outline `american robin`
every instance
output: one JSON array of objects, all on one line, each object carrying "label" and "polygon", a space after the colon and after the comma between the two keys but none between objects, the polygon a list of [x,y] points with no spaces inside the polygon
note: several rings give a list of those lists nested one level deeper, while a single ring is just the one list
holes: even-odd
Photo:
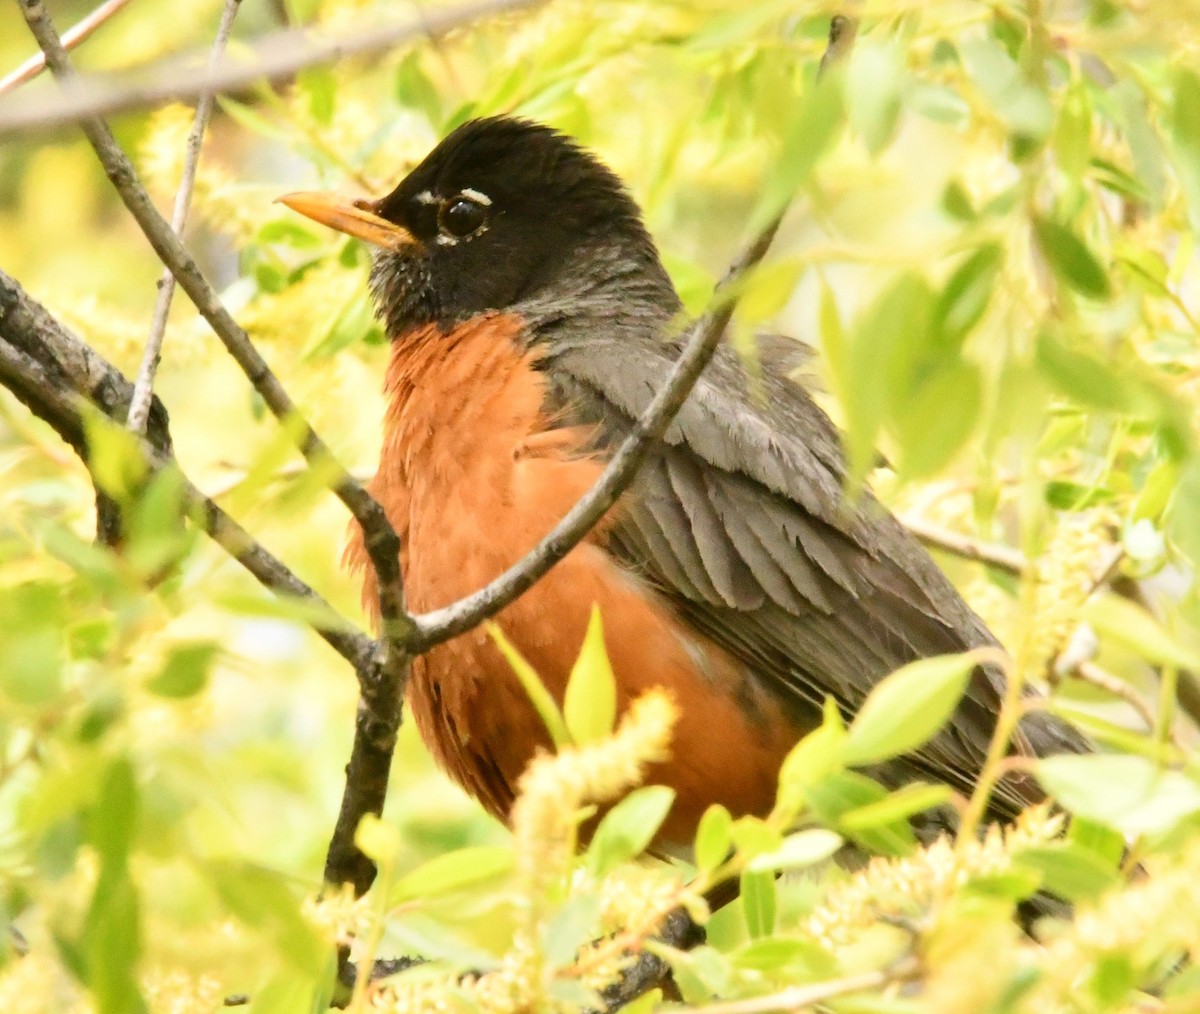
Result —
[{"label": "american robin", "polygon": [[[818,724],[827,695],[850,717],[879,680],[909,660],[996,643],[924,550],[869,493],[850,503],[843,492],[844,464],[836,428],[766,345],[755,393],[737,354],[721,347],[634,482],[605,522],[536,585],[499,614],[496,621],[560,701],[594,603],[600,606],[621,707],[654,685],[669,689],[681,708],[670,759],[649,775],[678,793],[658,845],[685,848],[704,809],[719,802],[736,814],[764,814],[772,805],[780,763],[795,741]],[[408,603],[417,612],[440,608],[480,588],[526,554],[595,482],[608,452],[629,433],[681,349],[673,326],[683,309],[634,200],[612,172],[561,132],[522,119],[496,117],[468,122],[446,137],[390,194],[376,201],[345,201],[323,194],[294,194],[281,199],[296,211],[375,245],[370,289],[391,341],[382,451],[371,487],[399,534]],[[520,684],[482,627],[433,648],[414,662],[408,702],[420,732],[439,763],[494,815],[506,817],[520,773],[548,734]],[[892,789],[924,776],[969,793],[982,764],[1004,689],[1000,673],[980,668],[949,725],[919,750],[870,772]],[[1013,749],[1031,755],[1087,749],[1077,732],[1043,712],[1024,718]],[[991,816],[1006,819],[1042,796],[1033,781],[1016,775],[999,786]],[[347,557],[364,573],[364,602],[374,605],[376,588],[360,539],[352,538]]]}]

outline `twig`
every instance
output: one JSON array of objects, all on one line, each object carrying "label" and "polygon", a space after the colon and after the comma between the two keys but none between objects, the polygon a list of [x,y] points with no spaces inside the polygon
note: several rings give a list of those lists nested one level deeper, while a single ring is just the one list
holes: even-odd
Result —
[{"label": "twig", "polygon": [[523,10],[538,5],[542,0],[480,0],[395,25],[373,23],[359,31],[328,39],[314,39],[306,29],[290,29],[270,34],[254,50],[250,57],[227,57],[211,68],[199,70],[191,60],[170,59],[143,71],[134,78],[93,75],[81,77],[44,102],[7,102],[0,106],[0,133],[52,127],[174,101],[189,101],[206,92],[223,94],[262,80],[273,82],[285,79],[307,67],[380,52],[427,35],[444,36],[452,30],[484,18]]},{"label": "twig", "polygon": [[[156,373],[160,359],[165,329],[175,287],[175,277],[167,267],[160,277],[150,331],[135,386],[127,423],[129,430],[139,434],[144,430]],[[215,102],[213,93],[207,92],[200,96],[186,143],[182,175],[175,197],[170,226],[177,236],[183,236],[194,186],[202,143]],[[209,67],[216,63],[225,49],[241,0],[226,0],[211,50]]]},{"label": "twig", "polygon": [[[102,25],[128,4],[131,0],[106,0],[64,33],[62,37],[64,48],[71,50],[84,41]],[[39,75],[45,69],[46,63],[45,54],[40,52],[24,62],[11,72],[0,79],[0,96]]]},{"label": "twig", "polygon": [[[124,422],[133,387],[125,377],[27,295],[12,278],[0,270],[0,383],[14,393],[33,413],[51,425],[86,461],[87,455],[80,405],[87,402],[116,423]],[[184,499],[194,508],[193,516],[208,534],[269,591],[303,602],[331,618],[329,623],[312,622],[313,628],[359,672],[370,669],[375,642],[337,614],[333,607],[248,534],[238,523],[182,476]],[[151,469],[175,467],[166,415],[160,403],[154,399],[142,448]]]},{"label": "twig", "polygon": [[1094,686],[1126,702],[1138,715],[1145,724],[1147,733],[1154,731],[1156,724],[1154,713],[1145,700],[1121,679],[1109,673],[1094,663],[1089,661],[1081,663],[1065,675],[1072,675],[1084,682]]},{"label": "twig", "polygon": [[1014,575],[1021,575],[1028,566],[1028,561],[1020,551],[1001,544],[983,542],[930,523],[919,516],[907,515],[901,518],[902,523],[916,538],[927,546],[941,550],[968,560],[977,561]]},{"label": "twig", "polygon": [[[405,610],[399,563],[399,541],[381,507],[338,462],[300,413],[244,331],[233,318],[169,224],[161,216],[138,181],[134,169],[102,118],[82,119],[81,126],[109,178],[158,255],[221,340],[274,415],[297,435],[296,443],[307,460],[331,476],[331,488],[357,520],[363,532],[365,546],[378,580],[382,636],[373,673],[358,672],[371,702],[402,692],[407,673],[406,643],[412,623]],[[46,54],[49,67],[56,77],[72,80],[77,77],[40,0],[17,0],[33,35]]]},{"label": "twig", "polygon": [[762,996],[678,1009],[682,1012],[690,1011],[699,1014],[765,1014],[776,1011],[795,1011],[810,1007],[848,994],[877,989],[914,979],[920,972],[919,962],[914,957],[906,957],[889,968],[880,969],[814,984],[792,987]]}]

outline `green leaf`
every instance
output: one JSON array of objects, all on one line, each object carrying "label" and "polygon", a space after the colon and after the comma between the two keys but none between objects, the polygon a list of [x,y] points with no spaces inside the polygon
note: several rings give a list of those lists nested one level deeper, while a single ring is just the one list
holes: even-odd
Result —
[{"label": "green leaf", "polygon": [[408,52],[401,61],[396,73],[395,94],[398,101],[401,105],[418,110],[423,114],[432,126],[440,128],[443,114],[441,96],[437,87],[432,81],[422,65],[423,56],[427,50],[422,47],[417,47]]},{"label": "green leaf", "polygon": [[955,271],[939,296],[934,311],[934,331],[935,339],[940,349],[958,351],[967,335],[983,315],[994,291],[998,274],[1003,262],[1003,250],[999,244],[990,241],[974,251]]},{"label": "green leaf", "polygon": [[895,428],[899,444],[898,470],[905,479],[912,480],[931,476],[943,468],[963,446],[974,430],[982,409],[983,385],[980,370],[974,363],[955,360],[944,363],[925,378],[895,410]]},{"label": "green leaf", "polygon": [[871,155],[876,156],[888,145],[895,133],[900,111],[900,89],[904,76],[904,55],[897,41],[891,38],[881,43],[868,38],[861,38],[850,53],[846,74],[847,113],[850,124],[862,139]]},{"label": "green leaf", "polygon": [[489,634],[514,671],[535,708],[545,724],[555,746],[560,749],[571,741],[562,713],[536,672],[507,639],[498,624],[489,621],[487,628]]},{"label": "green leaf", "polygon": [[354,844],[380,868],[391,871],[401,848],[400,834],[397,828],[374,813],[368,812],[361,817],[354,835]]},{"label": "green leaf", "polygon": [[952,715],[978,662],[972,652],[921,659],[904,666],[887,677],[872,690],[850,727],[845,748],[845,762],[852,766],[866,766],[915,750],[932,737]]},{"label": "green leaf", "polygon": [[102,863],[116,867],[125,864],[130,854],[137,825],[139,812],[137,787],[132,766],[127,758],[121,757],[111,763],[101,784],[99,797],[94,806],[89,809],[87,818],[88,840],[98,852]]},{"label": "green leaf", "polygon": [[507,876],[514,868],[515,856],[508,846],[472,846],[441,855],[422,864],[399,879],[389,893],[388,902],[391,907],[411,901],[478,887],[482,883]]},{"label": "green leaf", "polygon": [[186,698],[199,693],[205,688],[212,663],[218,652],[218,646],[210,642],[196,642],[174,646],[161,671],[146,683],[146,689],[152,693],[169,698]]},{"label": "green leaf", "polygon": [[741,859],[749,859],[759,854],[775,851],[782,846],[783,835],[776,827],[762,819],[751,815],[736,818],[731,827],[731,837]]},{"label": "green leaf", "polygon": [[587,867],[595,877],[603,877],[621,864],[642,854],[654,838],[672,806],[675,796],[674,790],[665,786],[646,786],[633,791],[608,811],[597,827],[587,852]]},{"label": "green leaf", "polygon": [[1039,369],[1059,390],[1083,404],[1113,411],[1123,411],[1130,406],[1130,398],[1122,377],[1116,369],[1091,356],[1069,349],[1051,335],[1044,333],[1037,338],[1036,358]]},{"label": "green leaf", "polygon": [[724,862],[729,854],[732,843],[732,818],[728,809],[719,804],[711,804],[704,813],[697,828],[694,852],[697,869],[702,873],[712,872]]},{"label": "green leaf", "polygon": [[566,965],[575,960],[581,947],[595,938],[600,912],[600,898],[597,893],[575,894],[560,907],[548,921],[543,932],[542,953],[548,965],[552,968]]},{"label": "green leaf", "polygon": [[277,955],[295,969],[302,972],[324,965],[329,949],[302,914],[299,899],[295,897],[282,876],[266,868],[232,861],[214,861],[208,867],[210,882],[224,905],[235,917],[261,933],[274,944]]},{"label": "green leaf", "polygon": [[566,688],[563,711],[566,727],[574,743],[584,743],[597,741],[611,734],[615,725],[617,705],[615,680],[605,647],[602,621],[598,605],[593,607],[582,648],[573,668]]},{"label": "green leaf", "polygon": [[1174,79],[1174,101],[1171,108],[1169,128],[1176,171],[1181,187],[1187,198],[1189,220],[1193,231],[1200,232],[1200,78],[1191,68],[1179,68]]},{"label": "green leaf", "polygon": [[899,820],[886,826],[857,829],[842,826],[840,820],[843,815],[882,801],[888,796],[883,786],[859,772],[843,771],[833,774],[808,789],[807,795],[814,815],[824,824],[834,827],[870,851],[886,855],[901,855],[907,853],[915,843],[913,831],[907,821]]},{"label": "green leaf", "polygon": [[990,104],[992,110],[1009,128],[1014,134],[1036,139],[1046,137],[1053,123],[1053,109],[1046,94],[1026,79],[1021,68],[997,40],[989,35],[979,35],[964,40],[960,47],[965,63],[973,81]]},{"label": "green leaf", "polygon": [[1084,617],[1100,634],[1130,649],[1151,663],[1174,666],[1194,670],[1200,667],[1200,654],[1183,645],[1147,610],[1125,598],[1112,594],[1092,597],[1084,608]]},{"label": "green leaf", "polygon": [[890,825],[919,813],[929,810],[947,803],[953,796],[952,790],[946,785],[914,782],[891,793],[882,800],[844,813],[839,819],[839,826],[845,829],[858,831]]},{"label": "green leaf", "polygon": [[834,855],[843,844],[841,836],[832,831],[822,828],[813,828],[789,834],[777,849],[755,856],[747,865],[746,869],[756,872],[779,871],[803,868],[822,862]]},{"label": "green leaf", "polygon": [[750,223],[750,233],[758,232],[785,207],[796,191],[808,181],[817,163],[834,141],[844,120],[843,93],[839,74],[835,71],[818,79],[811,90],[795,104],[797,113],[786,133],[780,154],[760,189],[761,196]]},{"label": "green leaf", "polygon": [[830,366],[843,399],[847,425],[847,441],[854,481],[860,480],[875,465],[877,458],[876,446],[881,426],[910,395],[918,364],[926,358],[932,346],[933,295],[926,281],[915,271],[907,271],[899,276],[871,305],[857,323],[847,343],[845,355],[830,358]]},{"label": "green leaf", "polygon": [[1105,299],[1111,294],[1111,285],[1107,271],[1092,252],[1078,236],[1066,226],[1049,219],[1036,217],[1033,224],[1038,245],[1054,273],[1067,285],[1082,295],[1094,299]]},{"label": "green leaf", "polygon": [[108,495],[122,504],[132,502],[136,497],[149,471],[138,438],[127,430],[95,412],[84,412],[84,425],[88,456],[88,467],[97,485]]},{"label": "green leaf", "polygon": [[1059,755],[1036,761],[1036,775],[1043,788],[1071,813],[1131,835],[1167,832],[1200,810],[1200,785],[1182,773],[1163,769],[1145,758],[1128,755]]},{"label": "green leaf", "polygon": [[740,897],[748,934],[753,939],[767,937],[774,931],[777,905],[776,882],[773,873],[746,869],[740,877]]},{"label": "green leaf", "polygon": [[365,288],[354,294],[329,320],[318,326],[301,354],[305,361],[319,360],[329,358],[345,348],[365,340],[376,325],[373,307],[369,293]]},{"label": "green leaf", "polygon": [[794,293],[799,278],[805,267],[803,259],[796,257],[774,258],[755,269],[746,277],[739,290],[738,314],[744,320],[751,322],[767,321],[784,309]]},{"label": "green leaf", "polygon": [[1043,888],[1057,896],[1074,903],[1093,900],[1105,891],[1120,883],[1119,872],[1101,858],[1075,843],[1069,842],[1053,842],[1044,845],[1019,849],[1012,858],[1020,866],[1034,870],[1041,875]]},{"label": "green leaf", "polygon": [[790,969],[815,977],[827,977],[833,975],[834,963],[829,952],[814,940],[804,937],[789,937],[774,935],[749,941],[738,948],[731,956],[738,968],[761,972],[773,972]]},{"label": "green leaf", "polygon": [[805,804],[806,793],[809,788],[844,768],[844,746],[847,734],[836,704],[831,697],[826,697],[822,725],[804,737],[792,748],[781,766],[776,810],[789,822],[799,815]]}]

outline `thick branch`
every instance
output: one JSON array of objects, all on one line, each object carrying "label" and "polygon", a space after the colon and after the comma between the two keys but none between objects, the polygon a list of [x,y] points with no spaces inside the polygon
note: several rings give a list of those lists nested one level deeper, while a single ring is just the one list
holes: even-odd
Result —
[{"label": "thick branch", "polygon": [[[86,461],[87,451],[80,405],[88,403],[119,425],[126,418],[133,388],[126,378],[95,351],[72,334],[5,273],[0,270],[0,383],[10,390],[38,416],[51,425]],[[205,531],[265,587],[278,594],[305,601],[333,618],[328,625],[314,624],[316,631],[360,672],[370,671],[375,643],[337,615],[335,609],[250,536],[241,526],[185,479],[184,493]],[[150,468],[159,469],[174,465],[166,411],[157,399],[153,399],[143,446]]]},{"label": "thick branch", "polygon": [[[405,680],[407,652],[403,649],[412,623],[405,610],[399,563],[399,542],[381,507],[349,473],[337,463],[329,450],[296,409],[293,402],[248,337],[223,304],[168,222],[161,216],[138,181],[134,169],[104,121],[94,117],[83,120],[80,124],[109,178],[158,255],[242,369],[273,414],[298,434],[297,445],[308,461],[332,473],[331,488],[352,513],[363,531],[364,543],[378,580],[380,608],[384,638],[375,676],[402,692]],[[56,77],[75,80],[75,72],[40,0],[18,0],[29,28],[47,56],[48,65]]]},{"label": "thick branch", "polygon": [[[159,281],[159,288],[146,346],[136,382],[127,422],[130,430],[139,434],[144,428],[159,362],[166,325],[175,287],[175,278],[169,269],[164,269]],[[177,236],[182,237],[186,223],[204,137],[215,102],[214,94],[207,92],[199,98],[186,143],[183,169],[173,206],[171,227]],[[210,66],[216,63],[226,47],[241,0],[226,0],[211,51]]]},{"label": "thick branch", "polygon": [[475,21],[536,6],[540,0],[483,0],[427,14],[399,24],[380,24],[372,20],[368,26],[347,35],[323,39],[315,38],[305,29],[291,29],[272,34],[257,46],[249,58],[228,57],[210,69],[199,68],[193,60],[171,59],[131,77],[92,75],[76,78],[59,93],[43,102],[5,102],[0,108],[0,133],[52,127],[139,108],[158,106],[169,101],[189,101],[206,92],[223,94],[262,80],[273,82],[289,78],[306,67],[377,53],[425,37],[439,37]]}]

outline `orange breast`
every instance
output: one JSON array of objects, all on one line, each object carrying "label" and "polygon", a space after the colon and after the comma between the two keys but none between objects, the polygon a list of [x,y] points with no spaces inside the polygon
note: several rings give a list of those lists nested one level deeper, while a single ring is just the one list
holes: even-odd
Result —
[{"label": "orange breast", "polygon": [[[417,613],[439,608],[482,587],[529,551],[591,486],[603,464],[579,451],[586,433],[554,427],[544,414],[544,381],[516,343],[521,321],[497,313],[465,324],[444,335],[432,327],[395,341],[386,379],[388,405],[380,466],[371,486],[400,535],[408,606]],[[681,707],[670,761],[650,773],[650,780],[675,787],[678,798],[662,834],[667,843],[688,843],[700,814],[711,802],[722,802],[736,813],[763,813],[772,806],[777,768],[795,737],[776,702],[760,699],[740,664],[678,619],[665,601],[617,564],[592,537],[567,555],[545,578],[495,618],[560,702],[594,603],[600,606],[621,707],[653,685],[668,689]],[[506,817],[517,779],[536,748],[550,745],[542,724],[508,665],[481,627],[433,649],[414,663],[408,703],[423,738],[441,765],[496,816]],[[353,530],[347,557],[364,574],[364,603],[375,608],[375,585],[358,532]]]}]

